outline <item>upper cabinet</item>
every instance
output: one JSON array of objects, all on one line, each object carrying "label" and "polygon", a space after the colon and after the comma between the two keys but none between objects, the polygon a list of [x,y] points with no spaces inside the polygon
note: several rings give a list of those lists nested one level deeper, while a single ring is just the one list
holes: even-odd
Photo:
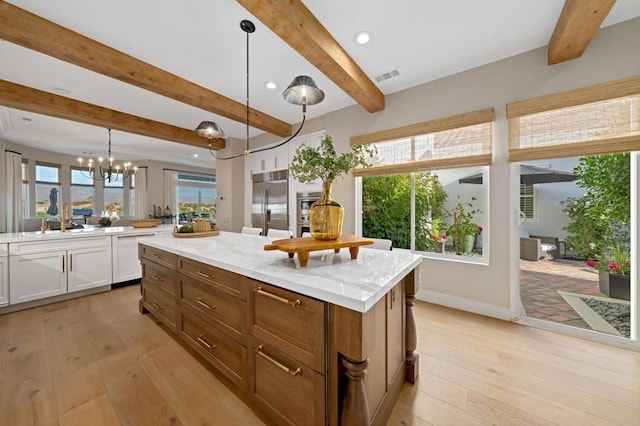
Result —
[{"label": "upper cabinet", "polygon": [[288,169],[289,163],[289,153],[288,144],[283,145],[269,150],[252,153],[247,160],[249,167],[250,175],[258,173],[268,172],[277,170]]}]

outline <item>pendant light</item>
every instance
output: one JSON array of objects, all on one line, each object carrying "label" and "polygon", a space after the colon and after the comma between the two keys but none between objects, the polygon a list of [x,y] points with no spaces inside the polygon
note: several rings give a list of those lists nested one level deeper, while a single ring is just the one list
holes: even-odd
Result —
[{"label": "pendant light", "polygon": [[276,145],[263,148],[249,149],[249,115],[250,111],[249,98],[249,34],[255,32],[255,26],[251,21],[243,20],[240,24],[241,29],[247,34],[246,50],[246,145],[243,153],[225,157],[217,156],[212,148],[211,141],[212,138],[224,138],[225,136],[223,131],[217,123],[210,121],[202,121],[194,131],[197,135],[209,138],[209,152],[218,160],[224,160],[236,158],[243,156],[249,156],[251,153],[264,151],[276,148],[290,141],[298,135],[304,125],[306,118],[306,109],[307,105],[314,105],[321,102],[324,98],[324,92],[318,88],[314,81],[311,77],[303,75],[295,77],[291,83],[283,93],[283,97],[287,102],[297,105],[302,105],[302,112],[303,116],[300,126],[292,136]]}]

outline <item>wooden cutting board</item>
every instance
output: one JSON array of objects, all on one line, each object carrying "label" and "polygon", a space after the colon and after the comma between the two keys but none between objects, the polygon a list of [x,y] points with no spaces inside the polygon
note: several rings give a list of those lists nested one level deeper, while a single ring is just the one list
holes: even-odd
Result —
[{"label": "wooden cutting board", "polygon": [[264,245],[264,250],[279,250],[288,253],[289,258],[293,258],[296,253],[298,254],[298,260],[301,267],[306,267],[309,256],[309,252],[323,250],[332,249],[337,253],[343,248],[348,248],[352,259],[356,259],[360,246],[369,245],[373,244],[373,240],[368,238],[359,237],[352,234],[343,234],[335,240],[319,240],[312,237],[294,238],[275,240],[270,244]]}]

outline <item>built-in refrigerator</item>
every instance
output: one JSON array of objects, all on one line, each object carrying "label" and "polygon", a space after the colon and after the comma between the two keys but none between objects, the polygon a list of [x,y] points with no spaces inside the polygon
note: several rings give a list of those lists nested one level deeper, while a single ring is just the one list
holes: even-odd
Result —
[{"label": "built-in refrigerator", "polygon": [[256,174],[252,175],[253,186],[252,195],[252,212],[251,217],[252,227],[262,228],[262,235],[267,235],[268,229],[276,229],[289,230],[288,195],[288,170],[281,170]]}]

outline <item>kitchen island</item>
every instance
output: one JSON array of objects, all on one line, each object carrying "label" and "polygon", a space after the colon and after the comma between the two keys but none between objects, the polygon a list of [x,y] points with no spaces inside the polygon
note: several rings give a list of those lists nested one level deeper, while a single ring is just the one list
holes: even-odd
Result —
[{"label": "kitchen island", "polygon": [[141,313],[152,312],[177,338],[195,351],[218,372],[224,375],[249,404],[278,424],[349,425],[386,424],[404,381],[415,382],[418,371],[415,325],[412,310],[417,289],[417,268],[421,261],[421,256],[403,250],[383,251],[361,247],[357,259],[351,260],[348,249],[335,254],[333,250],[310,253],[306,268],[283,253],[263,250],[270,238],[223,231],[216,237],[177,239],[168,234],[140,241],[139,253],[143,266]]}]

